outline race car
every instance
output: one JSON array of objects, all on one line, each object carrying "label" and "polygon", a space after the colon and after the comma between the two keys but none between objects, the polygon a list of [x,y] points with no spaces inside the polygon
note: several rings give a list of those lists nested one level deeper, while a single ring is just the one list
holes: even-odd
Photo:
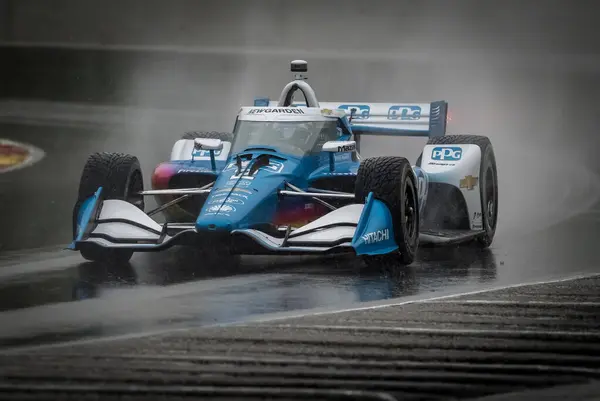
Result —
[{"label": "race car", "polygon": [[[278,101],[257,97],[253,106],[240,108],[232,132],[188,132],[173,145],[170,160],[157,166],[151,178],[152,189],[146,191],[138,158],[120,153],[95,153],[90,156],[84,168],[73,213],[73,242],[68,246],[89,260],[120,263],[129,261],[134,252],[159,251],[175,245],[194,246],[200,253],[228,263],[245,254],[275,255],[353,253],[370,266],[399,266],[413,263],[420,244],[445,245],[468,243],[487,248],[493,242],[498,216],[498,186],[495,156],[491,141],[486,136],[446,135],[448,102],[413,103],[319,102],[307,79],[307,62],[298,59],[290,64],[295,79],[285,86]],[[414,167],[402,156],[360,157],[360,142],[379,135],[429,137]],[[160,207],[146,212],[144,199],[148,196],[155,196]],[[302,94],[305,102],[294,102],[294,95]],[[164,222],[159,223],[152,216],[163,213]]]}]

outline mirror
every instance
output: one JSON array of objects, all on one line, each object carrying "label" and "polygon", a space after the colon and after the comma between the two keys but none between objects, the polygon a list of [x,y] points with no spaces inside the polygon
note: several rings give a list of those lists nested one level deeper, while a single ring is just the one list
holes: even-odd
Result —
[{"label": "mirror", "polygon": [[352,152],[356,151],[356,141],[328,141],[322,146],[322,151],[327,152],[337,153],[346,152]]},{"label": "mirror", "polygon": [[203,150],[215,150],[213,151],[222,150],[223,148],[223,143],[220,139],[204,138],[196,138],[194,141],[194,146],[196,149]]}]

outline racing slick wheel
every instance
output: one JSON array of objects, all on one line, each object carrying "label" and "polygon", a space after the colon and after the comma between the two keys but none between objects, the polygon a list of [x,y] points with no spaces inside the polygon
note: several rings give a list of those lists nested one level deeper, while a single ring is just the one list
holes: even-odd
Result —
[{"label": "racing slick wheel", "polygon": [[409,161],[404,157],[371,157],[362,161],[358,170],[355,187],[355,195],[357,203],[363,203],[369,193],[373,192],[374,196],[385,203],[391,212],[394,231],[395,241],[399,249],[389,254],[373,256],[364,256],[363,259],[368,267],[381,267],[385,269],[399,265],[408,265],[413,262],[418,248],[419,240],[419,214],[416,179]]},{"label": "racing slick wheel", "polygon": [[[479,186],[482,209],[482,226],[485,233],[477,238],[477,244],[484,248],[490,247],[495,235],[498,213],[498,182],[496,161],[494,151],[491,143],[488,137],[472,135],[448,135],[446,136],[429,138],[427,144],[460,145],[477,145],[481,150],[481,155],[479,179]],[[422,153],[415,164],[420,167],[422,159]]]},{"label": "racing slick wheel", "polygon": [[181,139],[192,140],[198,138],[215,139],[219,139],[225,142],[233,142],[233,133],[211,131],[207,132],[203,131],[192,131],[184,133]]},{"label": "racing slick wheel", "polygon": [[[134,156],[128,154],[103,152],[90,155],[84,167],[80,181],[78,196],[73,212],[73,235],[75,239],[77,232],[77,218],[80,208],[84,201],[95,193],[99,187],[104,187],[101,196],[103,200],[115,199],[124,200],[135,205],[144,211],[144,202],[143,195],[137,194],[144,190],[143,181],[139,160]],[[86,259],[92,261],[120,264],[128,262],[133,254],[133,250],[93,248],[81,248],[80,253]]]}]

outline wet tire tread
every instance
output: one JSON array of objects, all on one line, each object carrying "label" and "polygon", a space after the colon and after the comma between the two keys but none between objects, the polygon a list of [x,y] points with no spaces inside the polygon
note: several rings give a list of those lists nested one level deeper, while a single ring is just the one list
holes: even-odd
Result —
[{"label": "wet tire tread", "polygon": [[191,131],[183,134],[182,139],[191,140],[198,138],[215,139],[219,139],[223,141],[229,142],[233,142],[234,135],[228,132],[208,131]]}]

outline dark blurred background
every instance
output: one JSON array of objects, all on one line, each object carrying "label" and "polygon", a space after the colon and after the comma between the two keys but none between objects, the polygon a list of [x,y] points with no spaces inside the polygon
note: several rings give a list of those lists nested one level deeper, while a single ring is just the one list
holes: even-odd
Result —
[{"label": "dark blurred background", "polygon": [[[71,240],[71,211],[81,170],[89,152],[105,150],[129,152],[139,156],[147,179],[156,163],[169,157],[171,145],[187,130],[230,130],[239,106],[251,104],[255,95],[276,98],[290,78],[289,61],[299,58],[309,61],[309,80],[322,101],[362,101],[375,102],[448,100],[451,108],[450,132],[490,135],[497,153],[500,176],[500,238],[550,224],[597,204],[600,138],[597,95],[600,91],[600,44],[596,1],[514,1],[454,0],[341,1],[127,0],[0,0],[0,137],[35,145],[47,154],[34,166],[0,175],[0,252],[65,244]],[[415,162],[425,139],[378,139],[364,145],[364,155],[401,154]]]}]

